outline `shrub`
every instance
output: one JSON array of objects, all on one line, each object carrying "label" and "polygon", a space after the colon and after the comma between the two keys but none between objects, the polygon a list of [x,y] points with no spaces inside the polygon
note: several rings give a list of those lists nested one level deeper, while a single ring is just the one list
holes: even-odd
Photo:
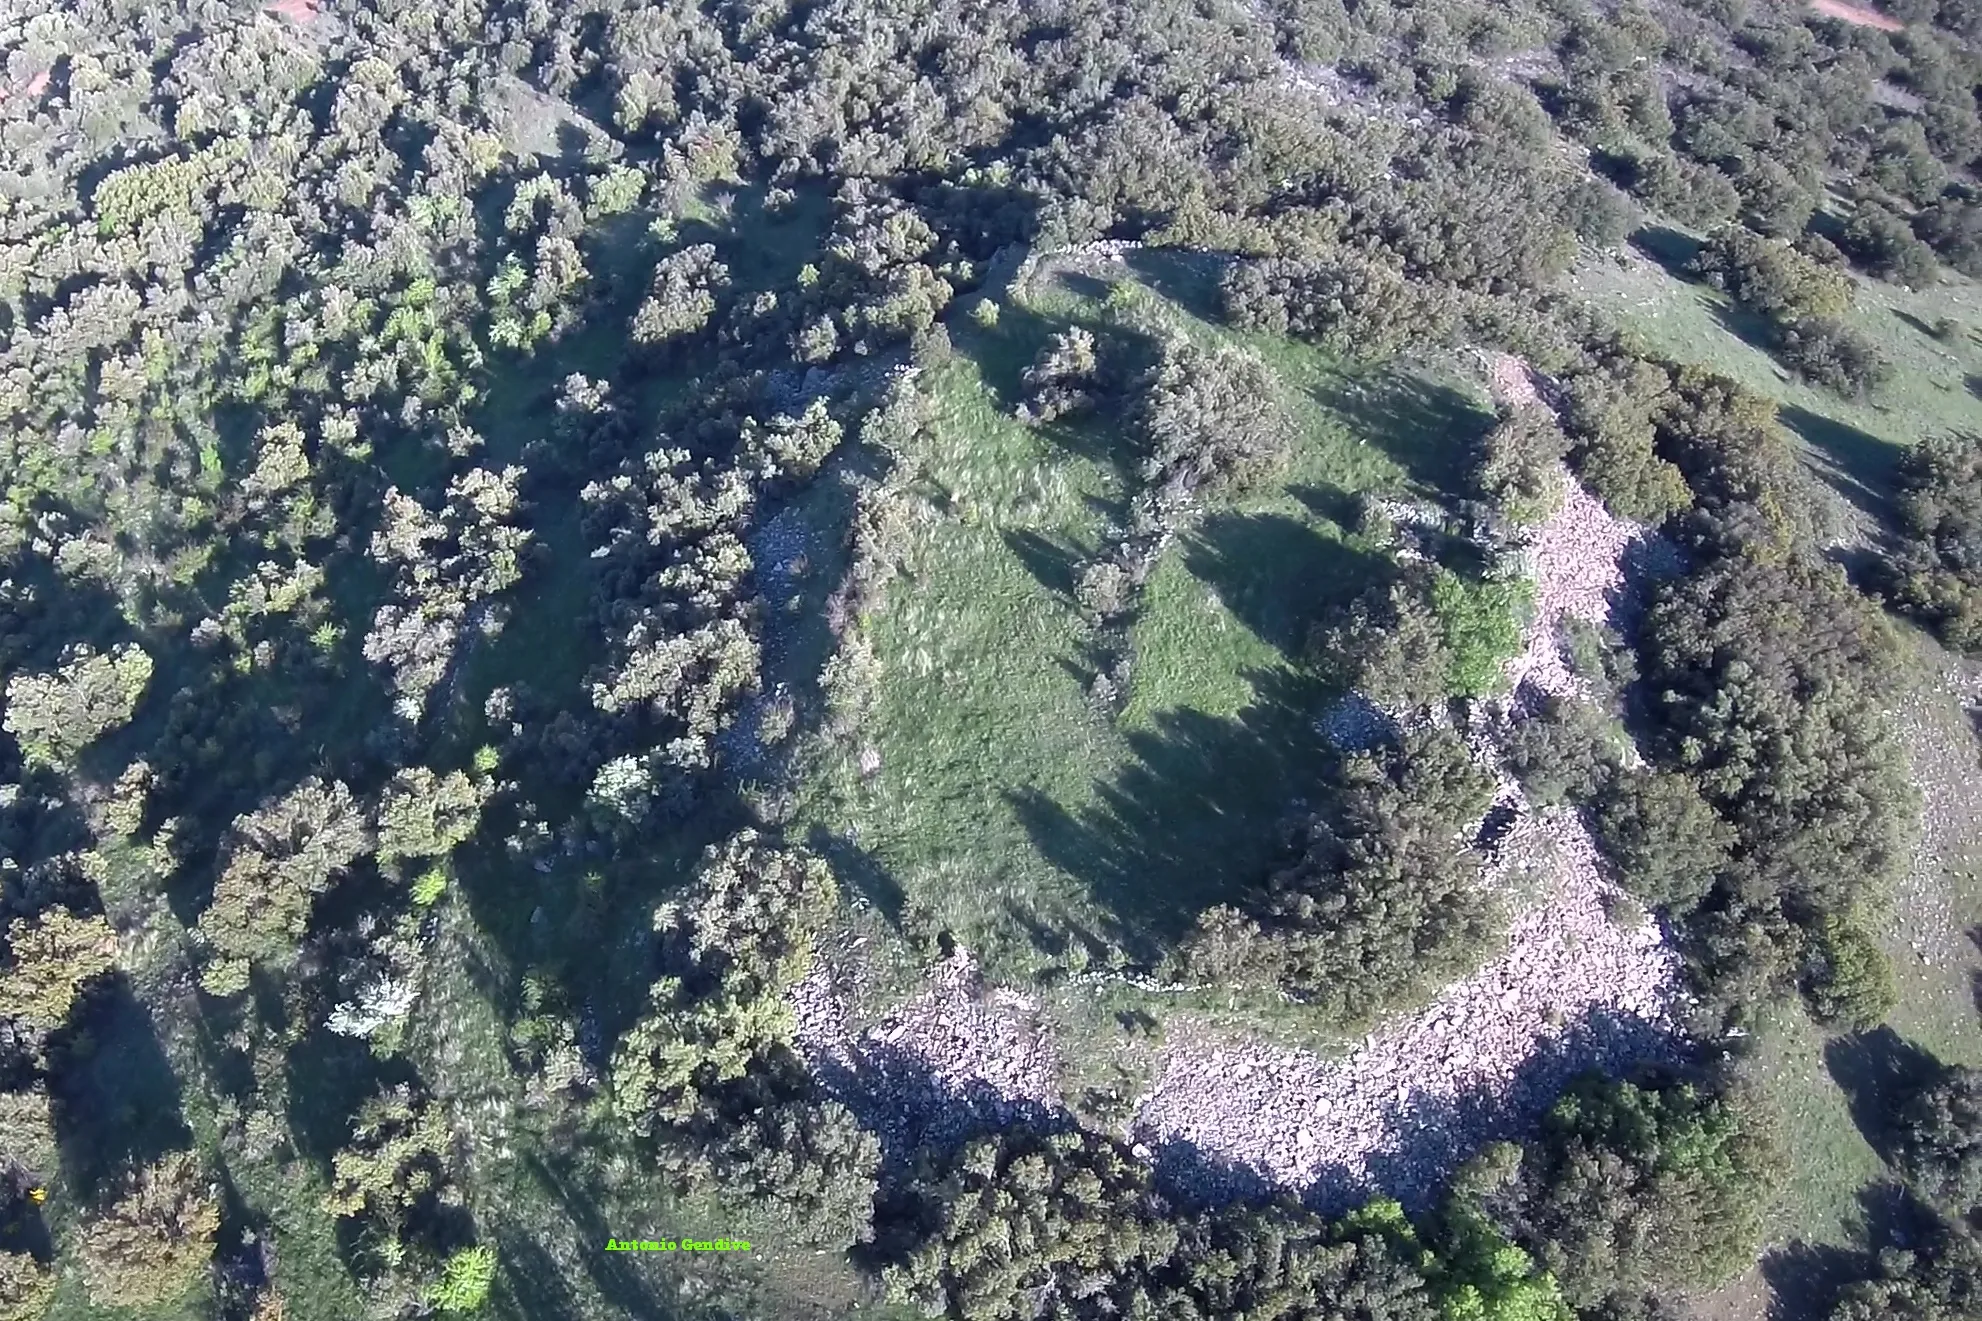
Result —
[{"label": "shrub", "polygon": [[197,1158],[190,1152],[177,1152],[127,1174],[113,1200],[89,1224],[80,1238],[79,1255],[85,1287],[91,1302],[102,1307],[148,1307],[176,1300],[193,1290],[205,1276],[220,1221],[220,1209]]},{"label": "shrub", "polygon": [[497,1259],[494,1249],[485,1245],[478,1245],[455,1252],[445,1263],[440,1280],[432,1288],[428,1299],[436,1310],[444,1314],[456,1315],[476,1312],[486,1304],[495,1279]]},{"label": "shrub", "polygon": [[1615,249],[1638,227],[1642,219],[1639,210],[1627,195],[1606,179],[1594,178],[1583,181],[1569,190],[1564,199],[1564,216],[1580,240],[1600,250]]},{"label": "shrub", "polygon": [[1531,799],[1542,805],[1582,801],[1597,791],[1611,776],[1617,755],[1617,740],[1602,712],[1588,702],[1549,695],[1535,715],[1515,722],[1503,742],[1507,763]]},{"label": "shrub", "polygon": [[1736,224],[1713,231],[1688,265],[1692,273],[1725,292],[1744,307],[1774,322],[1788,323],[1809,320],[1835,321],[1850,308],[1853,290],[1849,278],[1816,263],[1782,241],[1760,237]]},{"label": "shrub", "polygon": [[1615,514],[1654,526],[1689,507],[1692,497],[1682,472],[1657,452],[1654,412],[1670,388],[1670,377],[1659,366],[1627,353],[1603,355],[1589,369],[1569,374],[1562,383],[1564,431],[1571,444],[1566,458],[1579,477]]},{"label": "shrub", "polygon": [[52,1304],[57,1286],[57,1278],[54,1271],[44,1266],[28,1253],[0,1250],[0,1321],[40,1321]]},{"label": "shrub", "polygon": [[1708,894],[1729,858],[1734,832],[1713,810],[1685,775],[1663,769],[1620,770],[1594,799],[1591,812],[1592,833],[1597,846],[1615,870],[1621,887],[1648,906],[1684,917]]},{"label": "shrub", "polygon": [[1878,277],[1915,289],[1926,288],[1934,283],[1939,273],[1934,251],[1915,236],[1905,220],[1875,203],[1866,202],[1859,205],[1840,236],[1843,250]]},{"label": "shrub", "polygon": [[1829,915],[1821,922],[1810,940],[1801,987],[1813,1014],[1822,1022],[1866,1031],[1884,1020],[1897,1003],[1898,994],[1891,965],[1876,937],[1850,916]]},{"label": "shrub", "polygon": [[1499,422],[1483,437],[1474,456],[1470,482],[1479,497],[1493,505],[1512,523],[1524,525],[1542,522],[1555,512],[1562,498],[1561,462],[1569,443],[1545,408],[1503,409]]},{"label": "shrub", "polygon": [[1895,475],[1896,500],[1906,541],[1887,564],[1887,593],[1896,605],[1932,625],[1951,648],[1973,651],[1982,650],[1982,435],[1951,434],[1919,441],[1900,458]]},{"label": "shrub", "polygon": [[7,681],[5,715],[0,724],[19,741],[22,754],[31,764],[68,768],[83,749],[102,735],[129,722],[147,687],[153,670],[150,657],[136,645],[124,645],[104,655],[85,645],[71,647],[53,674],[16,673]]},{"label": "shrub", "polygon": [[1961,1321],[1975,1315],[1982,1298],[1982,1247],[1968,1230],[1934,1216],[1927,1233],[1909,1236],[1911,1250],[1886,1249],[1874,1258],[1868,1278],[1848,1282],[1840,1290],[1826,1321]]},{"label": "shrub", "polygon": [[1362,359],[1382,359],[1412,343],[1445,338],[1453,324],[1450,311],[1440,299],[1414,285],[1396,267],[1362,257],[1345,255],[1333,258],[1269,258],[1238,261],[1227,271],[1220,288],[1226,319],[1238,327],[1291,335],[1317,343],[1334,354]]},{"label": "shrub", "polygon": [[1510,1215],[1516,1240],[1531,1247],[1561,1282],[1572,1303],[1594,1303],[1613,1293],[1713,1286],[1751,1264],[1782,1161],[1758,1100],[1735,1102],[1672,1079],[1652,1079],[1641,1085],[1587,1074],[1571,1086],[1544,1119],[1539,1135],[1525,1143]]},{"label": "shrub", "polygon": [[1100,349],[1092,333],[1079,326],[1053,334],[1021,378],[1025,397],[1021,412],[1022,419],[1048,422],[1087,411],[1095,405],[1101,380]]},{"label": "shrub", "polygon": [[38,1086],[25,1090],[0,1092],[0,1181],[10,1169],[28,1183],[39,1183],[54,1173],[58,1152],[50,1100],[45,1088]]},{"label": "shrub", "polygon": [[53,907],[33,917],[16,917],[7,929],[9,964],[0,974],[0,1018],[16,1018],[33,1031],[48,1032],[63,1026],[83,986],[115,968],[117,942],[107,920],[101,916],[79,917],[65,908]]},{"label": "shrub", "polygon": [[927,1156],[918,1176],[883,1212],[890,1229],[884,1278],[893,1300],[917,1306],[932,1316],[970,1317],[988,1321],[1026,1321],[1053,1300],[1079,1301],[1081,1315],[1137,1315],[1136,1301],[1149,1277],[1176,1251],[1179,1230],[1168,1220],[1147,1166],[1112,1139],[1079,1131],[1044,1135],[1021,1129],[971,1141],[946,1157]]},{"label": "shrub", "polygon": [[1434,729],[1410,732],[1399,747],[1346,759],[1339,777],[1343,787],[1335,803],[1301,825],[1294,842],[1296,853],[1241,910],[1219,907],[1206,912],[1180,953],[1189,974],[1281,990],[1344,1022],[1359,1020],[1471,967],[1493,928],[1496,914],[1475,883],[1475,863],[1457,842],[1480,819],[1492,797],[1493,782],[1451,733]]},{"label": "shrub", "polygon": [[1412,570],[1360,594],[1315,628],[1308,646],[1321,672],[1340,687],[1357,691],[1383,706],[1425,706],[1446,697],[1451,664],[1447,653],[1443,625],[1432,607],[1425,572]]},{"label": "shrub", "polygon": [[1143,476],[1149,483],[1184,490],[1250,486],[1281,468],[1290,452],[1291,434],[1278,402],[1278,384],[1264,362],[1251,352],[1229,347],[1207,350],[1180,336],[1165,342],[1160,361],[1144,381],[1135,409],[1135,426],[1144,451]]},{"label": "shrub", "polygon": [[1532,602],[1532,584],[1526,580],[1470,582],[1441,567],[1433,569],[1429,585],[1429,604],[1438,621],[1447,657],[1446,690],[1453,696],[1481,697],[1504,685],[1504,664],[1521,650],[1522,616]]},{"label": "shrub", "polygon": [[1836,320],[1809,318],[1782,325],[1776,329],[1776,351],[1786,365],[1813,382],[1847,397],[1861,398],[1888,383],[1894,371],[1890,360],[1869,338]]},{"label": "shrub", "polygon": [[1961,1216],[1982,1204],[1982,1070],[1958,1064],[1942,1068],[1936,1076],[1896,1106],[1892,1124],[1896,1135],[1895,1163],[1908,1180],[1924,1194]]}]

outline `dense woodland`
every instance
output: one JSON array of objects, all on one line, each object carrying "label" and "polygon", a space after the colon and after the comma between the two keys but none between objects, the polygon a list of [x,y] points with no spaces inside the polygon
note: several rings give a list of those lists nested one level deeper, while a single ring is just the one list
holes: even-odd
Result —
[{"label": "dense woodland", "polygon": [[[1769,403],[1701,369],[1661,359],[1555,290],[1572,261],[1666,222],[1703,234],[1687,270],[1731,295],[1788,369],[1847,395],[1878,390],[1887,365],[1841,320],[1859,277],[1915,286],[1982,268],[1982,7],[1904,0],[1893,34],[1750,0],[1540,5],[1062,0],[1028,6],[342,0],[281,6],[24,2],[0,16],[0,913],[0,1319],[179,1304],[237,1319],[316,1314],[268,1269],[266,1188],[303,1179],[339,1232],[334,1251],[372,1316],[529,1312],[523,1273],[476,1224],[476,1148],[426,1027],[448,905],[534,910],[594,951],[651,924],[601,1020],[581,961],[506,968],[503,1059],[538,1104],[531,1140],[575,1167],[631,1151],[645,1180],[758,1208],[861,1271],[874,1296],[949,1317],[1649,1318],[1751,1262],[1781,1157],[1766,1104],[1736,1086],[1719,1034],[1795,1001],[1827,1024],[1876,1024],[1894,992],[1866,916],[1910,847],[1917,804],[1879,712],[1901,611],[1960,648],[1982,648],[1982,449],[1974,436],[1924,437],[1903,464],[1894,547],[1865,585],[1821,555],[1798,462]],[[862,622],[892,589],[907,528],[905,440],[932,424],[914,369],[944,361],[958,316],[991,319],[1020,259],[1101,239],[1217,254],[1219,317],[1360,359],[1459,344],[1521,352],[1554,383],[1560,427],[1510,415],[1468,457],[1471,556],[1406,565],[1310,624],[1314,672],[1400,708],[1445,709],[1490,694],[1524,607],[1510,536],[1548,511],[1560,458],[1616,513],[1663,527],[1684,552],[1631,635],[1576,639],[1603,703],[1554,703],[1519,731],[1515,764],[1535,799],[1580,807],[1620,881],[1679,933],[1709,1050],[1687,1068],[1577,1083],[1529,1138],[1488,1150],[1416,1221],[1384,1199],[1332,1220],[1286,1200],[1186,1206],[1117,1138],[1059,1117],[889,1159],[798,1058],[789,995],[841,911],[834,868],[779,807],[813,747],[856,739],[882,674]],[[1242,901],[1206,910],[1163,967],[1359,1025],[1479,963],[1498,920],[1451,841],[1476,824],[1492,788],[1456,736],[1436,729],[1315,767],[1297,837]],[[1166,536],[1198,501],[1269,478],[1290,444],[1255,360],[1166,337],[1128,316],[1056,330],[1021,382],[1027,419],[1121,418],[1139,482],[1127,525],[1080,570],[1076,592],[1105,642],[1093,686],[1104,705],[1126,688],[1125,620]],[[1896,1160],[1933,1227],[1844,1289],[1834,1317],[1957,1318],[1982,1310],[1982,1089],[1954,1068],[1902,1100]],[[843,573],[823,606],[832,646],[805,684],[767,680],[778,589],[749,547],[777,510],[815,496],[843,505]],[[202,1062],[165,1091],[142,1091],[127,1034],[134,1017]],[[663,896],[637,878],[706,847],[687,890]],[[759,251],[753,224],[805,237]]]}]

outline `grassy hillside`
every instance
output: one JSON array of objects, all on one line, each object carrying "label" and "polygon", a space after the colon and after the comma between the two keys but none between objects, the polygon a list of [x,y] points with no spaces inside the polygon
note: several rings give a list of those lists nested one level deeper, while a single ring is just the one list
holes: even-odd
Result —
[{"label": "grassy hillside", "polygon": [[[1201,908],[1260,878],[1279,822],[1317,748],[1312,722],[1325,699],[1298,663],[1308,625],[1327,604],[1363,586],[1376,558],[1349,527],[1359,491],[1405,492],[1432,483],[1490,418],[1469,388],[1427,366],[1363,373],[1290,341],[1234,336],[1157,289],[1182,285],[1176,265],[1144,279],[1118,268],[1112,288],[1079,271],[1039,275],[990,328],[959,325],[956,357],[928,375],[942,410],[930,452],[912,457],[932,481],[908,575],[894,586],[872,632],[887,675],[863,776],[853,749],[813,788],[807,816],[868,855],[922,930],[946,929],[1004,977],[1021,977],[1068,958],[1160,952]],[[1071,596],[1073,573],[1125,502],[1134,457],[1117,418],[1031,429],[1012,418],[1017,376],[1052,328],[1107,316],[1248,345],[1270,361],[1296,437],[1292,463],[1271,487],[1213,503],[1162,557],[1143,590],[1131,629],[1134,675],[1118,718],[1089,698],[1091,634]]]}]

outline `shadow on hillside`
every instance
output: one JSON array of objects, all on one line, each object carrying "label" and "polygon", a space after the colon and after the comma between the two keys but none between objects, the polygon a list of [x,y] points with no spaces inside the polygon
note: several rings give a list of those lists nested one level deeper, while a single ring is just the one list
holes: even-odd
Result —
[{"label": "shadow on hillside", "polygon": [[71,1020],[77,1024],[51,1039],[49,1077],[65,1184],[86,1205],[108,1190],[125,1169],[151,1163],[166,1153],[188,1147],[194,1136],[181,1115],[181,1084],[160,1044],[152,1015],[121,970],[106,978],[88,993],[88,1004]]},{"label": "shadow on hillside", "polygon": [[1899,1181],[1879,1178],[1864,1185],[1855,1197],[1859,1208],[1848,1227],[1852,1240],[1866,1243],[1869,1250],[1856,1250],[1798,1240],[1764,1253],[1759,1266],[1771,1292],[1770,1321],[1798,1321],[1828,1315],[1844,1286],[1867,1276],[1874,1264],[1875,1255],[1888,1248],[1918,1248],[1933,1232],[1934,1216]]},{"label": "shadow on hillside", "polygon": [[1419,494],[1447,500],[1463,495],[1465,471],[1470,457],[1480,439],[1495,425],[1495,416],[1452,386],[1411,372],[1391,372],[1373,376],[1360,376],[1316,392],[1317,403],[1341,415],[1354,433],[1376,446],[1400,466]]},{"label": "shadow on hillside", "polygon": [[1772,370],[1778,380],[1787,381],[1791,373],[1775,355],[1776,335],[1769,319],[1728,298],[1712,300],[1708,310],[1717,324],[1734,338],[1770,357]]},{"label": "shadow on hillside", "polygon": [[1216,323],[1224,321],[1219,287],[1228,259],[1218,254],[1189,252],[1178,249],[1145,249],[1130,253],[1126,262],[1144,284],[1203,320]]},{"label": "shadow on hillside", "polygon": [[522,1232],[504,1230],[494,1236],[503,1266],[503,1287],[493,1300],[499,1314],[519,1318],[565,1317],[577,1315],[575,1298],[556,1260],[534,1237]]},{"label": "shadow on hillside", "polygon": [[1092,553],[1069,537],[1028,528],[1006,529],[1001,535],[1007,546],[1039,584],[1060,597],[1071,599],[1080,568],[1092,558]]},{"label": "shadow on hillside", "polygon": [[1315,516],[1332,522],[1345,533],[1353,530],[1357,525],[1362,509],[1361,496],[1335,484],[1322,482],[1290,485],[1287,490]]},{"label": "shadow on hillside", "polygon": [[1890,518],[1894,471],[1901,452],[1896,446],[1860,429],[1793,404],[1780,407],[1778,417],[1812,450],[1813,465],[1825,481],[1860,510],[1884,523]]},{"label": "shadow on hillside", "polygon": [[829,862],[839,883],[857,894],[885,917],[890,924],[898,927],[906,897],[903,888],[890,872],[869,852],[842,836],[836,836],[815,824],[808,833],[806,847]]},{"label": "shadow on hillside", "polygon": [[1294,518],[1281,514],[1220,514],[1208,519],[1185,544],[1185,565],[1193,575],[1216,591],[1222,601],[1254,634],[1291,657],[1302,653],[1309,625],[1333,605],[1348,600],[1382,576],[1389,564],[1385,557],[1328,536]]},{"label": "shadow on hillside", "polygon": [[1629,236],[1629,244],[1676,278],[1690,281],[1692,277],[1688,267],[1703,245],[1701,241],[1680,231],[1659,225],[1648,225]]},{"label": "shadow on hillside", "polygon": [[1838,1037],[1827,1043],[1824,1049],[1825,1066],[1845,1096],[1854,1124],[1879,1157],[1890,1164],[1893,1157],[1894,1134],[1891,1121],[1892,1110],[1916,1089],[1933,1079],[1941,1066],[1931,1053],[1900,1036],[1889,1027],[1882,1026],[1871,1032]]},{"label": "shadow on hillside", "polygon": [[[607,1241],[627,1231],[627,1226],[609,1223],[601,1209],[601,1199],[581,1183],[579,1178],[533,1154],[524,1158],[530,1176],[551,1196],[572,1223],[581,1249],[580,1260],[594,1286],[618,1316],[664,1321],[677,1315],[676,1310],[663,1303],[652,1281],[640,1267],[667,1260],[654,1254],[603,1251]],[[563,1315],[557,1312],[532,1312],[528,1315]],[[565,1293],[561,1282],[554,1292]],[[661,1227],[650,1227],[658,1235]]]},{"label": "shadow on hillside", "polygon": [[1911,329],[1928,338],[1936,340],[1942,338],[1936,332],[1934,327],[1909,311],[1902,308],[1893,308],[1892,311],[1895,318]]},{"label": "shadow on hillside", "polygon": [[1762,1254],[1760,1270],[1769,1290],[1768,1318],[1772,1321],[1804,1321],[1829,1314],[1843,1286],[1863,1276],[1869,1263],[1865,1254],[1836,1246],[1796,1240]]},{"label": "shadow on hillside", "polygon": [[1320,688],[1278,673],[1249,675],[1259,699],[1235,719],[1184,709],[1159,713],[1154,727],[1128,734],[1132,762],[1109,783],[1098,786],[1095,805],[1074,811],[1033,790],[1010,791],[1006,799],[1044,857],[1086,885],[1096,902],[1116,919],[1119,943],[1134,956],[1153,962],[1179,938],[1203,908],[1234,898],[1244,887],[1260,882],[1277,851],[1288,805],[1305,787],[1316,783],[1329,755],[1308,714],[1321,707]]}]

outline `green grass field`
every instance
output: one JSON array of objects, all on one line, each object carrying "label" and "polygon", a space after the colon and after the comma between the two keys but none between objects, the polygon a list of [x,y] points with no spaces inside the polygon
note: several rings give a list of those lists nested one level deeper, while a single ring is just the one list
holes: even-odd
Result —
[{"label": "green grass field", "polygon": [[[925,376],[942,409],[929,453],[911,457],[947,488],[928,506],[909,572],[894,584],[872,632],[887,675],[879,710],[865,733],[880,767],[863,778],[850,748],[810,788],[805,814],[835,836],[852,839],[890,881],[920,927],[947,929],[999,976],[1013,980],[1120,956],[1141,960],[1162,952],[1201,909],[1262,878],[1281,822],[1318,750],[1311,722],[1326,699],[1298,663],[1308,624],[1327,604],[1365,584],[1379,558],[1348,531],[1357,491],[1437,490],[1469,437],[1489,421],[1480,397],[1434,370],[1357,373],[1304,346],[1232,335],[1192,313],[1194,272],[1180,260],[1108,289],[1084,273],[1040,274],[991,329],[957,328],[958,356]],[[1273,365],[1296,442],[1289,470],[1272,486],[1213,504],[1166,552],[1144,588],[1130,633],[1137,663],[1119,717],[1088,700],[1090,634],[1071,598],[1072,576],[1127,499],[1129,443],[1113,419],[1030,430],[1010,416],[1018,373],[1054,326],[1109,318],[1249,344]]]},{"label": "green grass field", "polygon": [[[1895,366],[1891,382],[1864,400],[1851,400],[1813,386],[1792,375],[1758,345],[1759,329],[1711,287],[1677,278],[1645,255],[1630,250],[1617,258],[1588,260],[1572,277],[1572,288],[1644,338],[1651,347],[1678,360],[1709,367],[1779,402],[1784,425],[1801,441],[1813,470],[1842,499],[1834,508],[1837,528],[1864,527],[1880,516],[1893,464],[1903,448],[1925,435],[1982,428],[1982,287],[1949,271],[1940,284],[1919,293],[1861,277],[1849,323],[1877,343]],[[1949,317],[1961,328],[1946,340],[1934,338],[1930,328]]]}]

